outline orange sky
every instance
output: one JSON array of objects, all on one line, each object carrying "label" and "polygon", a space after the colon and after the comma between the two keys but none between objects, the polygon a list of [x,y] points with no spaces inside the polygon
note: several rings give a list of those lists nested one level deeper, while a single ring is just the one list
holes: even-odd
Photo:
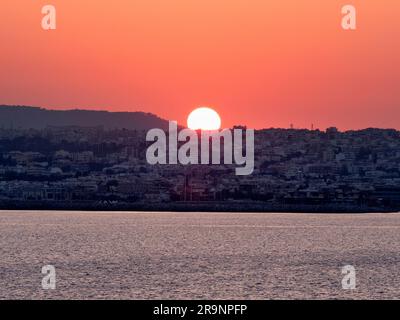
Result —
[{"label": "orange sky", "polygon": [[[310,127],[312,123],[319,128],[335,125],[341,129],[373,127],[400,127],[400,0],[136,0],[0,0],[0,104],[15,104],[36,105],[51,108],[81,108],[152,112],[164,118],[186,123],[186,117],[193,108],[203,105],[215,108],[221,115],[224,127],[242,123],[254,128],[269,127]],[[341,27],[341,6],[354,3],[358,11],[358,31],[344,31]],[[41,7],[47,3],[57,7],[57,31],[41,30]]]}]

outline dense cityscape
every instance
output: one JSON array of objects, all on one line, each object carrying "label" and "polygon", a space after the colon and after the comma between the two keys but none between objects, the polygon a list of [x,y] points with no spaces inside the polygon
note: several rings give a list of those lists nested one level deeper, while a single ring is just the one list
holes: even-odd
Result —
[{"label": "dense cityscape", "polygon": [[256,204],[269,208],[290,208],[301,211],[311,208],[347,208],[352,211],[374,208],[393,210],[400,208],[400,132],[395,130],[371,129],[356,131],[339,132],[335,127],[326,130],[270,129],[255,131],[255,170],[250,176],[236,176],[231,165],[149,165],[146,160],[146,130],[106,129],[102,127],[49,126],[44,129],[0,129],[0,205],[5,208],[22,205],[67,208],[85,204],[97,208],[139,208],[149,206],[167,209],[179,204],[206,205],[208,210],[221,204],[230,209],[246,207],[254,211]]}]

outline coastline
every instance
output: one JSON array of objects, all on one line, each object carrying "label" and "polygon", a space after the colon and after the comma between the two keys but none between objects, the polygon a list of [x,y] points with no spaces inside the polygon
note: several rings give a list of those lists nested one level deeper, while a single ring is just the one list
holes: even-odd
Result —
[{"label": "coastline", "polygon": [[394,207],[383,207],[363,206],[351,204],[325,204],[321,205],[313,204],[274,204],[262,202],[247,202],[243,201],[221,202],[182,202],[160,203],[127,203],[119,202],[115,203],[107,202],[82,201],[56,202],[30,201],[8,201],[0,200],[0,210],[48,210],[77,211],[139,211],[148,212],[152,211],[163,212],[247,212],[261,213],[263,212],[274,213],[344,213],[395,213],[400,212],[400,208]]}]

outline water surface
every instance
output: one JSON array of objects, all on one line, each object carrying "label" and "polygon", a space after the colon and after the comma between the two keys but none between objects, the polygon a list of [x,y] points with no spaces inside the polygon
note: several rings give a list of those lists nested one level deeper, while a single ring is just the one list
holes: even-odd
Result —
[{"label": "water surface", "polygon": [[[0,211],[0,299],[221,299],[323,299],[400,298],[400,214],[327,214],[171,213],[101,212],[22,212]],[[56,266],[57,290],[45,291],[41,288],[41,267],[48,264]],[[353,265],[357,272],[357,289],[353,291],[342,290],[341,267],[348,264]]]}]

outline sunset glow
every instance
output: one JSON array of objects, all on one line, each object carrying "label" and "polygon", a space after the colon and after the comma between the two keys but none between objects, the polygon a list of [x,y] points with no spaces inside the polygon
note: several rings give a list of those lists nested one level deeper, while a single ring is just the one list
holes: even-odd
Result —
[{"label": "sunset glow", "polygon": [[[242,123],[253,128],[281,127],[310,128],[313,123],[315,129],[336,126],[340,129],[353,129],[371,127],[400,127],[400,96],[398,88],[400,81],[400,2],[393,0],[368,1],[362,0],[350,1],[357,9],[357,31],[344,31],[341,25],[343,0],[282,0],[276,1],[254,0],[190,0],[114,0],[51,0],[2,0],[0,14],[0,36],[3,45],[0,54],[0,96],[2,104],[31,105],[55,109],[77,108],[116,111],[141,111],[153,113],[165,119],[186,123],[186,118],[192,107],[210,102],[216,105],[226,128]],[[44,31],[41,26],[41,7],[50,3],[57,9],[57,30]]]}]

